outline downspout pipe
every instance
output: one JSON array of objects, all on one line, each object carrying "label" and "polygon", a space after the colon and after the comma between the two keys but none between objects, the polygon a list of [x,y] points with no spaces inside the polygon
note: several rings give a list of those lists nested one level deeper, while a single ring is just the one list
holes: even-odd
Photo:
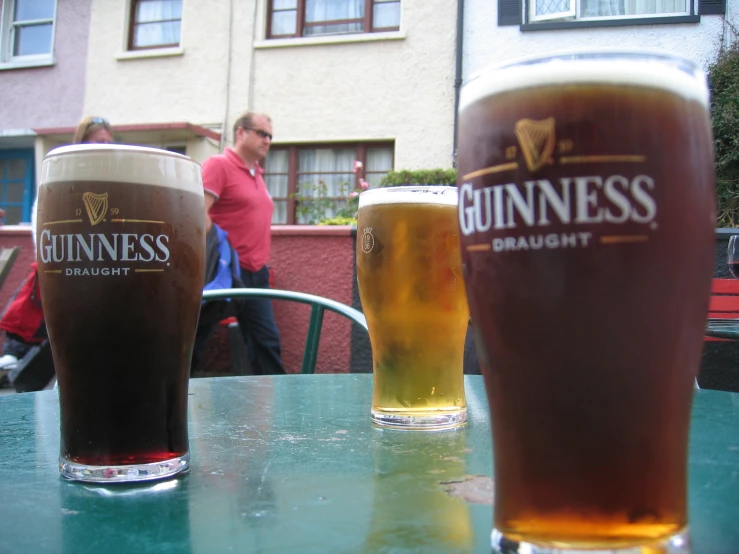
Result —
[{"label": "downspout pipe", "polygon": [[455,91],[454,112],[453,144],[452,161],[452,166],[456,168],[457,164],[458,125],[458,112],[460,93],[462,84],[463,64],[464,28],[464,17],[465,5],[464,0],[457,0],[457,19],[456,42],[456,53],[455,76],[454,87]]}]

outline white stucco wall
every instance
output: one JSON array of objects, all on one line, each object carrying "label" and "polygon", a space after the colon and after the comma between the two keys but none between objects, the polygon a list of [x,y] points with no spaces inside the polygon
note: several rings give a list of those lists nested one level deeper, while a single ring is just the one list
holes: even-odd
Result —
[{"label": "white stucco wall", "polygon": [[395,140],[395,168],[451,167],[453,138],[456,19],[456,2],[415,0],[403,0],[400,33],[354,35],[274,41],[265,40],[267,0],[217,0],[183,3],[181,55],[131,58],[125,52],[128,0],[93,0],[85,107],[85,113],[103,115],[115,124],[184,121],[218,127],[225,124],[226,137],[231,138],[231,125],[238,115],[248,109],[269,113],[274,123],[275,143]]},{"label": "white stucco wall", "polygon": [[[724,16],[714,15],[703,15],[699,23],[664,25],[640,25],[604,28],[568,29],[545,31],[521,32],[518,26],[497,26],[497,0],[465,0],[463,73],[465,78],[486,66],[523,56],[542,54],[562,49],[602,47],[645,48],[659,49],[686,57],[695,61],[705,69],[715,60],[722,38],[730,38],[730,31],[724,20]],[[727,17],[731,22],[739,10],[739,0],[728,0]]]},{"label": "white stucco wall", "polygon": [[[228,0],[215,0],[207,2],[183,2],[180,55],[153,57],[131,57],[125,53],[128,26],[129,0],[94,0],[92,8],[85,102],[85,113],[104,115],[115,125],[185,121],[203,125],[220,124],[224,117],[225,73],[228,48],[225,31],[228,25]],[[157,54],[157,50],[148,50],[146,54]]]},{"label": "white stucco wall", "polygon": [[[272,117],[276,143],[315,142],[331,142],[386,139],[395,141],[395,169],[451,167],[453,138],[456,18],[456,2],[417,0],[402,0],[400,33],[387,33],[385,41],[376,35],[347,36],[343,43],[341,37],[327,37],[313,41],[302,39],[275,42],[263,40],[265,25],[264,2],[260,3],[256,16],[256,46],[253,59],[252,84],[248,83],[249,73],[240,71],[233,74],[232,90],[254,90],[250,108],[268,113]],[[232,93],[232,115],[236,116],[238,97]]]}]

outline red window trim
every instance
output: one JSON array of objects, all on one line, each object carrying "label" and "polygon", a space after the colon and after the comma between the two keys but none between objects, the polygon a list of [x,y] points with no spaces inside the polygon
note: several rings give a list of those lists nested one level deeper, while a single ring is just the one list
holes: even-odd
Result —
[{"label": "red window trim", "polygon": [[[130,7],[129,23],[128,36],[128,51],[134,51],[166,48],[179,47],[181,40],[175,43],[160,44],[143,46],[134,46],[134,31],[136,26],[142,23],[137,23],[135,17],[137,5],[142,2],[146,2],[148,0],[130,0]],[[165,23],[175,21],[182,21],[181,17],[178,19],[169,19],[150,22],[146,22],[147,24],[154,23]]]},{"label": "red window trim", "polygon": [[[273,0],[268,0],[268,11],[266,35],[267,39],[301,38],[310,37],[327,36],[329,35],[305,35],[303,34],[306,27],[362,22],[364,27],[362,31],[342,33],[331,33],[332,36],[343,34],[351,35],[363,33],[390,32],[399,30],[399,26],[393,27],[373,28],[372,16],[375,0],[365,0],[365,10],[363,18],[335,20],[331,20],[316,22],[305,22],[305,4],[306,0],[296,0],[297,4],[296,10],[296,30],[294,34],[272,34]],[[294,10],[282,9],[276,11],[281,12],[292,11]]]},{"label": "red window trim", "polygon": [[[274,151],[288,151],[288,169],[287,174],[288,178],[287,197],[272,197],[275,202],[287,202],[287,221],[278,225],[298,225],[296,215],[296,198],[298,178],[298,152],[302,149],[329,149],[354,148],[356,153],[356,160],[362,162],[362,167],[356,171],[354,185],[358,188],[360,179],[366,178],[367,150],[371,148],[391,148],[394,158],[395,150],[395,145],[393,141],[380,141],[376,142],[368,141],[369,142],[349,143],[344,142],[338,143],[313,143],[286,145],[276,145],[270,149]],[[283,171],[273,175],[286,175]],[[270,174],[264,174],[267,179]]]}]

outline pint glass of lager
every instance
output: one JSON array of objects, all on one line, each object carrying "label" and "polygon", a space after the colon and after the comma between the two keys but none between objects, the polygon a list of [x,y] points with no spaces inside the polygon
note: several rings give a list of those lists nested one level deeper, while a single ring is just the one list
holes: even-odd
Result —
[{"label": "pint glass of lager", "polygon": [[368,325],[372,350],[374,379],[371,418],[377,425],[406,429],[435,429],[456,427],[463,424],[467,417],[463,380],[463,348],[469,317],[461,269],[457,215],[457,187],[398,187],[374,189],[360,193],[358,213],[357,272],[360,297]]},{"label": "pint glass of lager", "polygon": [[98,482],[129,482],[163,478],[188,469],[187,397],[190,360],[204,281],[205,236],[203,191],[198,164],[183,155],[149,148],[97,144],[64,147],[51,151],[43,161],[39,190],[37,230],[37,257],[43,309],[58,378],[61,418],[60,472],[67,479]]},{"label": "pint glass of lager", "polygon": [[459,154],[459,224],[468,298],[491,413],[495,484],[493,551],[497,553],[548,553],[593,550],[632,554],[689,552],[686,488],[687,446],[693,384],[699,367],[714,259],[715,198],[712,141],[705,76],[691,62],[665,55],[627,52],[570,54],[516,63],[484,71],[465,84],[460,100]]}]

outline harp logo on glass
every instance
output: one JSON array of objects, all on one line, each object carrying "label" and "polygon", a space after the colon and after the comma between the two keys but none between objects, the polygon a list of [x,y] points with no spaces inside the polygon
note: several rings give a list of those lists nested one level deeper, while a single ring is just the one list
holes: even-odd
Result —
[{"label": "harp logo on glass", "polygon": [[[99,194],[85,191],[81,197],[82,207],[76,209],[72,218],[45,222],[39,236],[38,252],[41,262],[53,265],[45,269],[45,273],[55,273],[70,276],[126,276],[133,273],[162,272],[170,263],[169,236],[162,231],[167,227],[164,221],[123,218],[118,207],[109,207],[108,193]],[[90,232],[83,229],[87,221],[90,227],[97,227],[96,232]],[[55,233],[61,227],[67,232]],[[135,266],[120,262],[136,262]],[[83,218],[83,208],[88,220]],[[61,268],[52,266],[59,263]]]},{"label": "harp logo on glass", "polygon": [[[515,123],[514,132],[518,144],[505,146],[500,163],[465,174],[459,189],[459,217],[461,233],[466,236],[476,233],[486,233],[487,242],[467,247],[474,250],[511,251],[541,249],[587,247],[597,243],[606,244],[644,242],[649,238],[645,231],[657,229],[657,204],[653,196],[656,185],[652,177],[642,172],[647,156],[630,153],[577,153],[574,141],[570,139],[557,139],[555,119],[551,117],[543,120],[521,119]],[[629,226],[625,232],[601,234],[607,224]],[[530,235],[513,234],[520,228],[550,232]],[[472,182],[482,178],[476,188]]]},{"label": "harp logo on glass", "polygon": [[365,227],[363,231],[362,244],[362,249],[364,253],[370,253],[374,246],[375,240],[372,234],[372,227]]}]

